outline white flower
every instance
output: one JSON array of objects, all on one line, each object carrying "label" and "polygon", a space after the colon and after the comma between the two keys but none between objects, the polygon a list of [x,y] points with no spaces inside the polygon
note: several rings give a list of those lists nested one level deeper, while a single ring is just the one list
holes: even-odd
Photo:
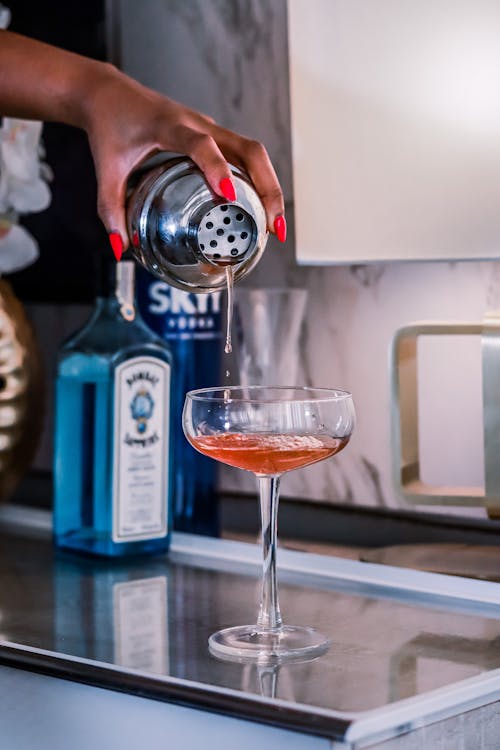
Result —
[{"label": "white flower", "polygon": [[11,18],[11,12],[7,7],[0,3],[0,29],[5,29],[9,26]]},{"label": "white flower", "polygon": [[43,123],[32,121],[27,121],[10,118],[4,118],[0,132],[0,274],[19,270],[34,262],[38,256],[38,246],[36,241],[26,229],[17,225],[18,214],[42,211],[50,205],[51,193],[45,180],[50,174],[48,167],[40,162],[39,155],[41,150],[40,137]]},{"label": "white flower", "polygon": [[[0,274],[19,270],[34,262],[39,255],[37,242],[26,229],[17,225],[18,214],[42,211],[50,204],[51,194],[46,181],[52,178],[50,168],[39,160],[43,153],[43,148],[40,141],[42,123],[11,118],[4,118],[0,130]],[[9,9],[0,2],[0,29],[5,29],[9,25],[11,16]]]},{"label": "white flower", "polygon": [[0,219],[0,275],[7,273],[11,273],[26,267],[34,262],[38,257],[39,253],[37,243],[28,231],[23,227],[16,224],[10,223],[5,219]]},{"label": "white flower", "polygon": [[50,205],[51,194],[46,182],[41,178],[41,167],[39,157],[39,147],[42,124],[38,122],[5,118],[0,133],[0,212],[5,213],[13,210],[19,213],[24,213],[42,211]]}]

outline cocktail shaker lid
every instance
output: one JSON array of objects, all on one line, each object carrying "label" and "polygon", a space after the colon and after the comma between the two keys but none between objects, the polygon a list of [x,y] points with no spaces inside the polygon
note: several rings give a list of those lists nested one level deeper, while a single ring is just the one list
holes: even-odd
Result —
[{"label": "cocktail shaker lid", "polygon": [[213,193],[201,172],[190,159],[179,157],[163,161],[156,167],[143,171],[130,195],[127,215],[129,232],[135,256],[148,270],[171,285],[191,292],[209,292],[226,287],[226,266],[232,265],[236,281],[254,267],[263,253],[267,239],[266,215],[261,202],[248,176],[236,167],[230,167],[237,196],[236,201],[230,202]]}]

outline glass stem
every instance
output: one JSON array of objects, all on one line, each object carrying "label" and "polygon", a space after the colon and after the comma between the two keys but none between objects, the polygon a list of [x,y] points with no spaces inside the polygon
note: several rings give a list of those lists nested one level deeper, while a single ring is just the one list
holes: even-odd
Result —
[{"label": "glass stem", "polygon": [[282,621],[279,608],[276,572],[277,524],[280,476],[257,476],[259,487],[263,553],[263,567],[262,590],[260,609],[256,625],[259,630],[276,631],[282,627]]}]

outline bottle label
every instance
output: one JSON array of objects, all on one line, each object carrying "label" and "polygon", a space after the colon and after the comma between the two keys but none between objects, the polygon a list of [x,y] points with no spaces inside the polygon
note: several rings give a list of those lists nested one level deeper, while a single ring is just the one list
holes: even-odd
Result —
[{"label": "bottle label", "polygon": [[168,485],[170,365],[155,358],[140,356],[126,361],[116,367],[114,386],[114,423],[113,524],[112,537],[114,542],[126,542],[152,539],[166,536],[168,529],[167,499]]},{"label": "bottle label", "polygon": [[138,301],[141,313],[147,323],[167,340],[208,340],[221,338],[221,291],[201,294],[197,294],[177,289],[162,281],[145,279],[140,275],[138,287]]}]

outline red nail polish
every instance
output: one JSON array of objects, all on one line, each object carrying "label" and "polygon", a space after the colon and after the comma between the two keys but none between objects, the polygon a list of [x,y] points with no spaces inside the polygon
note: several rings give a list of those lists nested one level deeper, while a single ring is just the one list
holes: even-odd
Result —
[{"label": "red nail polish", "polygon": [[108,234],[111,246],[115,257],[118,263],[121,259],[123,251],[123,241],[119,232],[113,231]]},{"label": "red nail polish", "polygon": [[280,215],[275,218],[274,225],[275,232],[278,239],[281,243],[284,243],[286,239],[287,229],[286,220],[283,215]]},{"label": "red nail polish", "polygon": [[224,196],[228,201],[236,201],[236,193],[234,185],[232,181],[229,177],[226,177],[221,180],[219,184],[220,189]]},{"label": "red nail polish", "polygon": [[135,248],[138,248],[140,243],[139,242],[139,238],[137,230],[134,230],[132,234],[132,243]]}]

